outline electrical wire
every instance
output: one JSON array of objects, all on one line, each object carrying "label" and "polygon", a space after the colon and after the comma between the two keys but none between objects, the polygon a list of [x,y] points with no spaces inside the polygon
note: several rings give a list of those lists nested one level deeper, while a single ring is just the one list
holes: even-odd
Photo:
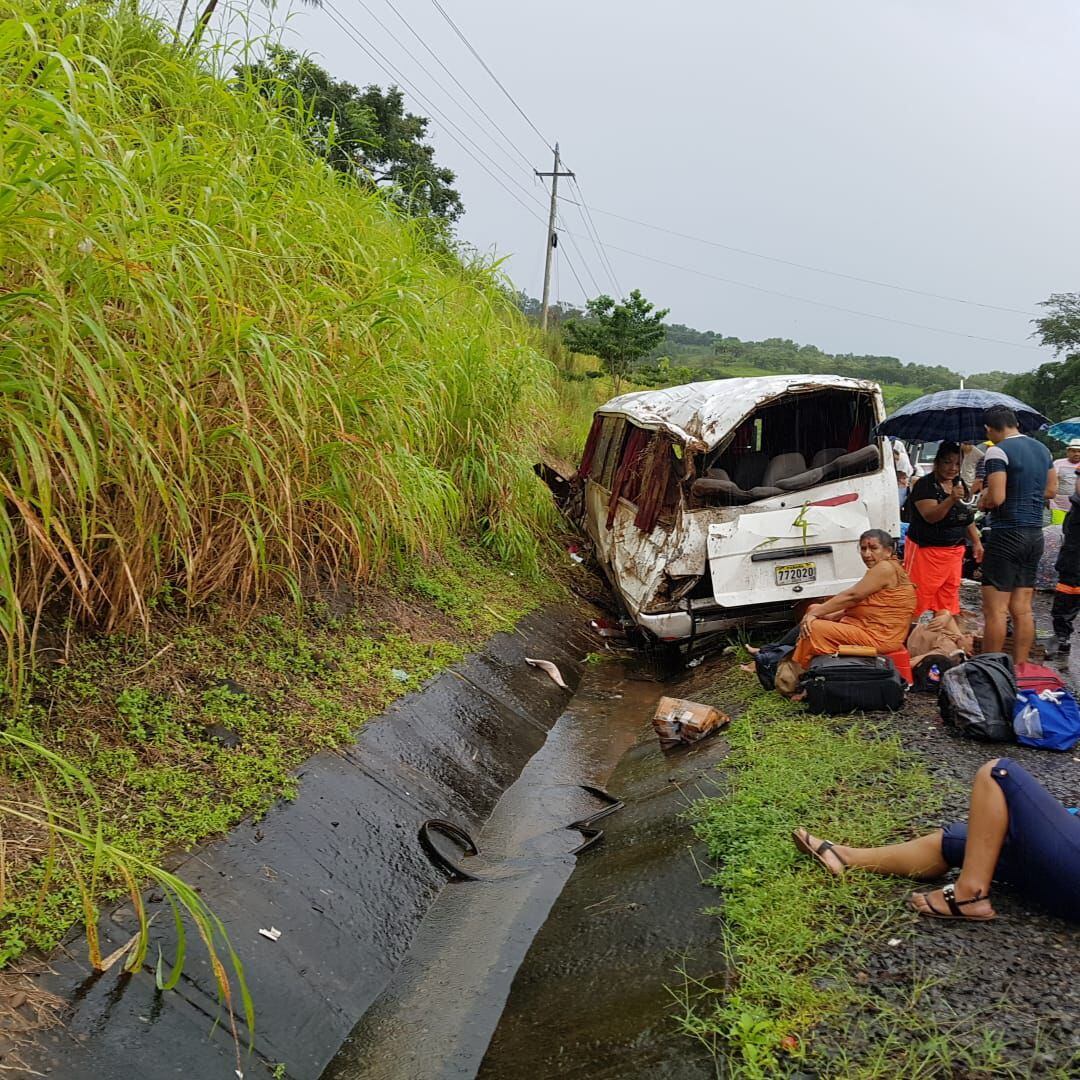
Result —
[{"label": "electrical wire", "polygon": [[[557,214],[556,220],[562,235],[568,238],[582,264],[586,274],[593,284],[595,291],[592,295],[600,295],[603,291],[596,278],[588,261],[579,247],[574,234],[568,231],[562,221],[560,216]],[[588,295],[588,293],[583,289],[583,294]]]},{"label": "electrical wire", "polygon": [[443,122],[435,121],[454,142],[500,186],[543,224],[544,218],[512,191],[447,128],[448,123],[513,184],[542,209],[544,204],[538,200],[533,192],[525,188],[504,169],[490,158],[465,132],[428,98],[411,83],[355,26],[330,0],[323,0],[322,7],[339,28],[349,36],[362,50],[390,79],[399,81],[408,87],[424,103],[443,118]]},{"label": "electrical wire", "polygon": [[547,139],[529,117],[492,70],[462,31],[443,7],[439,0],[431,0],[433,5],[473,56],[480,64],[530,127],[549,149],[553,149],[551,140]]},{"label": "electrical wire", "polygon": [[[491,140],[492,144],[517,168],[517,163],[502,145],[492,136],[445,86],[433,75],[427,70],[425,65],[375,13],[364,0],[355,0],[371,18],[391,39],[430,79],[447,100],[454,103],[462,112],[466,116],[476,124],[478,129]],[[532,167],[531,163],[526,158],[526,164],[531,171]]]},{"label": "electrical wire", "polygon": [[845,307],[736,280],[678,264],[616,245],[608,244],[610,248],[657,264],[734,286],[844,313],[938,333],[1028,350],[1037,351],[1039,347],[909,321],[878,314]]},{"label": "electrical wire", "polygon": [[578,212],[582,219],[587,232],[591,232],[593,242],[602,264],[615,288],[616,295],[621,295],[622,291],[617,275],[601,239],[583,195],[580,184],[575,173],[571,179],[580,201]]},{"label": "electrical wire", "polygon": [[1037,317],[1037,313],[1005,306],[985,303],[969,299],[926,291],[801,263],[726,244],[670,229],[666,227],[643,221],[597,207],[595,212],[646,228],[720,249],[799,269],[934,299],[974,306],[986,309]]},{"label": "electrical wire", "polygon": [[406,27],[412,35],[465,95],[521,159],[529,170],[533,170],[533,163],[457,77],[402,14],[391,0],[385,0],[387,5],[395,15]]}]

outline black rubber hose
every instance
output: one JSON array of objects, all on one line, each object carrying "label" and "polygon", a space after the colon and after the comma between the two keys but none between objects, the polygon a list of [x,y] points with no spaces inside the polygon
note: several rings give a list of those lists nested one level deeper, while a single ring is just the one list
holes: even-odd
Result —
[{"label": "black rubber hose", "polygon": [[474,856],[479,854],[478,846],[466,831],[452,822],[442,819],[433,818],[423,822],[418,832],[419,842],[434,863],[449,874],[452,879],[479,881],[480,878],[451,861],[435,844],[432,836],[433,832],[441,833],[458,843],[464,848],[467,855]]}]

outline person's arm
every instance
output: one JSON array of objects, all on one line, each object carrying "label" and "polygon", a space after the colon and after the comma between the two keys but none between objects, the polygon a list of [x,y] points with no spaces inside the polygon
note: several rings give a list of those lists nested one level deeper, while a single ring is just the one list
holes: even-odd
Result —
[{"label": "person's arm", "polygon": [[1001,506],[1005,502],[1006,494],[1007,474],[1005,469],[992,472],[988,472],[985,486],[979,501],[979,509],[991,510]]},{"label": "person's arm", "polygon": [[984,548],[981,539],[980,533],[976,525],[973,523],[968,526],[967,534],[972,543],[973,549],[973,554],[976,562],[981,563],[983,558]]},{"label": "person's arm", "polygon": [[1044,493],[1044,498],[1048,500],[1053,499],[1057,494],[1059,483],[1059,476],[1055,467],[1051,466],[1047,474],[1047,478],[1046,487]]},{"label": "person's arm", "polygon": [[964,495],[964,489],[962,485],[955,485],[952,491],[943,501],[939,502],[935,499],[919,499],[915,505],[924,521],[929,524],[933,524],[943,520],[957,503],[961,501]]},{"label": "person's arm", "polygon": [[883,588],[890,579],[886,563],[879,563],[869,569],[860,581],[850,588],[828,599],[820,604],[812,605],[808,610],[802,621],[802,626],[805,631],[813,619],[837,615]]}]

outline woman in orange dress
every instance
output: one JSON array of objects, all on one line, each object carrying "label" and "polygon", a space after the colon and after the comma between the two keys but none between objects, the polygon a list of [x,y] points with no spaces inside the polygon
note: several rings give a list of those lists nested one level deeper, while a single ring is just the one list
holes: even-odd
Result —
[{"label": "woman in orange dress", "polygon": [[821,603],[810,606],[801,622],[799,639],[791,659],[805,669],[814,656],[834,654],[843,645],[872,646],[879,655],[889,653],[904,647],[916,606],[916,590],[895,556],[896,540],[886,532],[874,529],[860,535],[860,555],[868,571],[854,586]]}]

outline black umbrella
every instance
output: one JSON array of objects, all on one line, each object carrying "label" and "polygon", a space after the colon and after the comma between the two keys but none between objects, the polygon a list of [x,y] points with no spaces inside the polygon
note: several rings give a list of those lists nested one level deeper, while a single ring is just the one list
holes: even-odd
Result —
[{"label": "black umbrella", "polygon": [[1003,393],[974,388],[942,391],[922,396],[899,409],[878,426],[877,434],[917,442],[941,440],[976,443],[986,438],[982,419],[984,411],[994,405],[1004,405],[1016,412],[1020,430],[1026,433],[1037,431],[1049,424],[1047,418],[1019,400]]}]

